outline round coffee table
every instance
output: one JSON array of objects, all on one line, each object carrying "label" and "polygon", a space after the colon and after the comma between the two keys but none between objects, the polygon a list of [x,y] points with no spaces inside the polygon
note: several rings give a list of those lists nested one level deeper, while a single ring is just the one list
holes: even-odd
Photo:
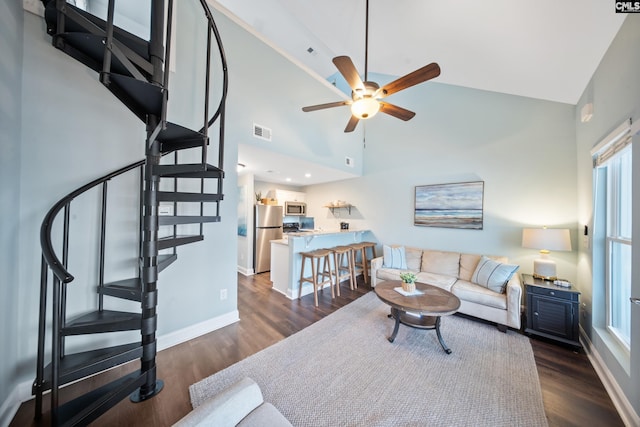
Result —
[{"label": "round coffee table", "polygon": [[460,300],[452,293],[438,287],[421,283],[416,283],[416,290],[421,294],[405,296],[394,289],[403,286],[401,281],[392,280],[379,283],[375,288],[376,295],[385,303],[391,307],[391,313],[388,317],[396,319],[392,335],[388,338],[389,342],[393,342],[397,335],[400,323],[414,328],[435,330],[439,341],[444,351],[449,355],[451,351],[444,342],[440,330],[440,320],[441,316],[454,314],[460,308]]}]

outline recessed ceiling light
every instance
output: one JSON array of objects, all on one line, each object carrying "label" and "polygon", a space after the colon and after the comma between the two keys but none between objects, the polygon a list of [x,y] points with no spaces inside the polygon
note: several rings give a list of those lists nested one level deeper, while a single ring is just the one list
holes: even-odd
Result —
[{"label": "recessed ceiling light", "polygon": [[287,182],[291,182],[293,180],[291,178],[287,177],[286,180]]},{"label": "recessed ceiling light", "polygon": [[305,176],[306,178],[310,178],[311,176],[311,174],[310,173],[306,173]]}]

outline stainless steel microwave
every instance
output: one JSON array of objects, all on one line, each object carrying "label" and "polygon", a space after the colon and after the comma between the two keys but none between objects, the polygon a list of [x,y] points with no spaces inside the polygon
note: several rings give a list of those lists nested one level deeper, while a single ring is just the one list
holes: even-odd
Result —
[{"label": "stainless steel microwave", "polygon": [[285,205],[284,215],[289,216],[306,216],[306,203],[303,202],[287,201],[286,200]]}]

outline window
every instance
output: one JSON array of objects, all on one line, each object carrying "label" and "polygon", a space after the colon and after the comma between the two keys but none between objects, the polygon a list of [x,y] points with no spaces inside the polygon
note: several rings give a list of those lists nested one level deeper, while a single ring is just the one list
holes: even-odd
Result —
[{"label": "window", "polygon": [[[606,300],[606,328],[625,348],[630,349],[631,317],[631,305],[629,301],[631,294],[632,208],[632,149],[629,125],[623,127],[624,131],[604,140],[594,155],[595,181],[596,188],[594,200],[594,232],[601,232],[603,244],[599,251],[594,245],[594,270],[603,271]],[[594,274],[594,280],[598,276]]]}]

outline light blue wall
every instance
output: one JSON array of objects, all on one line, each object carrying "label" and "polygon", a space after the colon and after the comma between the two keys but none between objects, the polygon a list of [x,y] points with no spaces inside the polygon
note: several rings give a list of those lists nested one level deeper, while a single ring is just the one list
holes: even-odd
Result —
[{"label": "light blue wall", "polygon": [[[227,130],[229,138],[236,142],[267,149],[347,172],[360,174],[362,166],[362,149],[358,135],[342,133],[350,114],[347,107],[330,109],[308,113],[301,112],[303,106],[342,100],[345,95],[336,90],[329,90],[326,82],[320,82],[306,73],[288,59],[243,29],[228,18],[214,10],[228,57],[230,74]],[[268,142],[251,136],[253,122],[272,129],[272,141]],[[345,166],[345,155],[353,158],[356,164],[355,168]]]},{"label": "light blue wall", "polygon": [[[43,18],[24,12],[24,44],[20,44],[24,56],[22,104],[24,108],[21,140],[22,157],[14,156],[13,178],[2,182],[22,183],[19,202],[15,191],[14,216],[19,212],[19,235],[8,241],[20,242],[19,252],[14,249],[9,259],[16,264],[17,296],[7,303],[17,311],[15,335],[3,340],[2,349],[12,348],[17,356],[6,358],[15,361],[9,368],[14,377],[7,387],[15,387],[18,382],[31,381],[34,376],[37,329],[37,315],[40,260],[39,230],[42,219],[53,203],[72,190],[106,173],[143,158],[145,133],[144,125],[104,87],[98,81],[97,74],[51,46],[51,38],[45,34]],[[236,178],[233,166],[224,183],[225,200],[221,209],[222,223],[205,224],[205,241],[179,249],[179,260],[162,273],[159,280],[158,335],[162,336],[235,311],[236,307]],[[82,254],[91,252],[95,243],[85,237],[95,235],[95,222],[86,220],[80,212],[87,206],[80,200],[78,210],[72,213],[72,222],[88,226],[71,239],[71,268],[77,278],[70,286],[69,314],[83,311],[95,304],[96,261],[92,259],[84,259]],[[107,256],[113,267],[107,273],[107,280],[115,280],[135,271],[135,235],[131,231],[126,237],[122,231],[135,228],[132,210],[119,208],[109,219],[118,225],[111,233],[119,235]],[[225,153],[225,164],[236,165],[237,149],[232,138]],[[136,310],[138,303],[109,301],[107,309]],[[122,201],[135,207],[137,187],[134,183]],[[229,290],[228,300],[220,302],[220,291],[223,287]],[[90,345],[90,340],[79,338],[73,345],[81,347]],[[97,338],[103,343],[117,339],[105,336]],[[20,136],[18,128],[13,135]]]},{"label": "light blue wall", "polygon": [[21,0],[8,0],[0,3],[0,219],[0,361],[0,424],[13,413],[10,398],[17,380],[16,369],[19,359],[16,345],[20,332],[17,305],[19,288],[20,288],[17,253],[19,238],[17,231],[20,221],[19,193],[20,189],[20,151],[22,107],[21,94],[22,64],[23,16]]},{"label": "light blue wall", "polygon": [[[42,219],[53,203],[72,190],[106,173],[143,158],[145,127],[98,81],[96,73],[52,47],[41,17],[22,12],[18,1],[9,5],[4,5],[2,35],[13,42],[4,44],[12,50],[6,58],[13,58],[2,71],[3,83],[12,88],[2,98],[3,108],[22,106],[24,121],[17,118],[3,140],[3,162],[10,163],[3,170],[3,197],[8,197],[12,208],[2,221],[2,258],[11,264],[4,272],[5,277],[18,284],[3,296],[3,330],[2,343],[3,369],[2,394],[4,406],[11,405],[5,397],[20,384],[28,384],[34,376],[37,330],[37,313],[40,259],[39,230]],[[310,102],[324,102],[323,97],[336,97],[331,91],[226,17],[215,11],[223,38],[231,72],[229,91],[224,162],[227,172],[223,191],[226,196],[221,208],[222,223],[205,225],[205,241],[179,249],[179,261],[162,273],[159,282],[158,334],[160,338],[235,311],[237,302],[236,256],[237,178],[235,172],[238,143],[261,144],[250,133],[255,122],[273,128],[272,150],[303,156],[332,167],[343,167],[344,156],[355,158],[361,165],[362,153],[360,145],[340,137],[331,139],[321,116],[308,116],[298,109]],[[70,285],[69,314],[81,312],[95,304],[96,261],[82,256],[95,248],[85,236],[97,234],[94,208],[87,207],[97,196],[90,196],[88,202],[79,201],[71,217],[72,223],[87,227],[71,239],[71,267],[77,279]],[[200,99],[195,100],[202,92],[203,79],[182,54],[177,57],[170,88],[170,118],[187,125],[201,121]],[[124,180],[132,189],[111,219],[118,226],[110,232],[118,235],[112,247],[108,247],[108,260],[115,267],[107,271],[107,281],[123,278],[135,271],[132,211],[122,206],[137,202],[132,180]],[[195,14],[193,10],[182,6],[176,20],[182,28],[175,39],[181,50],[196,51],[199,44],[184,34]],[[109,309],[136,310],[134,303],[110,301]],[[95,345],[91,339],[77,338],[72,346],[79,348]],[[20,29],[24,18],[24,40],[15,37],[12,30]],[[107,335],[99,338],[102,346],[118,339]],[[220,301],[221,289],[228,289],[228,300]],[[218,156],[213,148],[209,158]]]},{"label": "light blue wall", "polygon": [[[391,97],[388,101],[416,112],[416,116],[406,123],[382,113],[366,122],[366,147],[364,151],[364,173],[363,177],[327,184],[307,187],[307,199],[309,212],[323,228],[337,227],[340,221],[347,221],[355,228],[371,228],[381,244],[401,244],[419,247],[507,256],[521,266],[520,273],[532,272],[533,259],[538,256],[536,251],[521,248],[522,227],[536,226],[569,227],[576,242],[576,161],[574,119],[574,106],[441,84],[434,82],[413,87]],[[484,181],[484,225],[482,230],[464,230],[413,226],[414,191],[417,185],[461,182]],[[576,252],[554,253],[560,275],[572,279],[575,275]],[[338,217],[322,206],[334,199],[346,200],[356,206],[350,215],[344,210],[337,211]]]},{"label": "light blue wall", "polygon": [[[640,58],[637,51],[640,44],[640,16],[630,14],[606,53],[579,102],[575,119],[578,161],[578,217],[581,225],[592,225],[593,218],[592,195],[592,166],[590,149],[625,120],[632,118],[634,122],[640,121]],[[585,303],[581,324],[591,340],[595,350],[602,359],[614,380],[621,388],[636,414],[640,414],[640,327],[640,310],[634,307],[632,311],[632,345],[631,358],[615,345],[597,318],[603,319],[605,305],[603,285],[592,281],[591,247],[581,243],[579,252],[577,285],[582,292],[581,301]],[[640,218],[640,154],[637,143],[640,136],[635,136],[633,161],[634,175],[633,196],[634,200],[633,217]],[[588,101],[593,103],[593,119],[587,123],[580,123],[579,111]],[[640,271],[634,267],[632,285],[634,296],[640,295]],[[640,224],[634,220],[633,241],[640,241]],[[634,244],[633,255],[633,267],[640,265],[640,252]]]}]

